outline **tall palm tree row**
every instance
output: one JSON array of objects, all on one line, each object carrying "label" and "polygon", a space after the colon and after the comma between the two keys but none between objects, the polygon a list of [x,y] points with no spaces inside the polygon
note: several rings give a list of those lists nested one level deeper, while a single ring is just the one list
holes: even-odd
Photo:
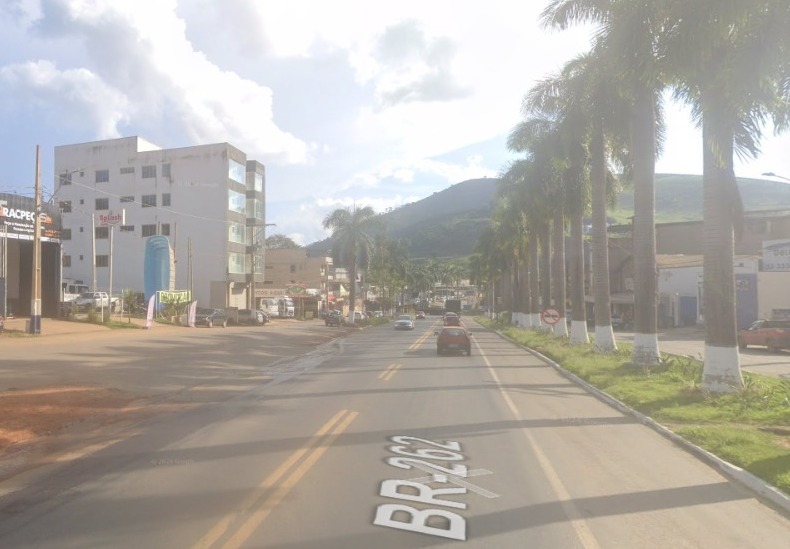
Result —
[{"label": "tall palm tree row", "polygon": [[361,263],[366,266],[374,246],[372,234],[373,222],[376,215],[374,210],[369,205],[358,209],[355,205],[353,209],[345,208],[335,210],[326,216],[323,222],[324,228],[332,230],[333,247],[332,252],[333,260],[347,268],[349,272],[349,322],[353,324],[355,319],[356,285],[358,268]]}]

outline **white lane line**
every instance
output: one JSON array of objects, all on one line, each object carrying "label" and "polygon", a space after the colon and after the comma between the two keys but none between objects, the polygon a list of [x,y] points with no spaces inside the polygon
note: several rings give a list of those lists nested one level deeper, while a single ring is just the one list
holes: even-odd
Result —
[{"label": "white lane line", "polygon": [[[557,496],[562,507],[581,543],[585,549],[600,549],[600,546],[585,519],[573,502],[570,494],[562,482],[558,474],[547,457],[540,448],[531,433],[526,429],[521,429],[522,434],[524,435],[549,483]],[[484,360],[506,404],[515,418],[520,422],[523,420],[514,402],[505,390],[499,377],[487,357],[481,352]]]}]

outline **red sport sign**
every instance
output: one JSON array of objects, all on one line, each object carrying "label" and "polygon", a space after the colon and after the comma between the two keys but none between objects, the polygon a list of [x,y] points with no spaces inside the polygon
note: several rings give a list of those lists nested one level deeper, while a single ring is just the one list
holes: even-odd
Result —
[{"label": "red sport sign", "polygon": [[546,323],[552,325],[558,323],[561,317],[559,311],[553,308],[545,308],[541,313],[541,320]]}]

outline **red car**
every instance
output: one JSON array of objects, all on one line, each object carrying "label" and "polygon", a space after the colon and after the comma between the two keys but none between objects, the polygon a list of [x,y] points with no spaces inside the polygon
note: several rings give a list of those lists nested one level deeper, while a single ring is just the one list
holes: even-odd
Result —
[{"label": "red car", "polygon": [[471,332],[460,326],[445,326],[436,332],[437,338],[436,342],[437,346],[437,354],[442,355],[448,352],[465,352],[467,356],[471,355]]},{"label": "red car", "polygon": [[741,349],[745,349],[750,345],[765,346],[770,351],[777,351],[781,349],[790,349],[790,321],[758,320],[752,324],[749,328],[738,331],[738,344]]}]

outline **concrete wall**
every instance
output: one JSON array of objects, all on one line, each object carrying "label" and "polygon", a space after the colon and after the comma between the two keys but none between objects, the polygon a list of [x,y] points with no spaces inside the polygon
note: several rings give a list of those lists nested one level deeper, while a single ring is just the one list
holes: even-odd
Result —
[{"label": "concrete wall", "polygon": [[774,319],[786,319],[790,320],[790,272],[758,272],[758,310],[759,318]]}]

